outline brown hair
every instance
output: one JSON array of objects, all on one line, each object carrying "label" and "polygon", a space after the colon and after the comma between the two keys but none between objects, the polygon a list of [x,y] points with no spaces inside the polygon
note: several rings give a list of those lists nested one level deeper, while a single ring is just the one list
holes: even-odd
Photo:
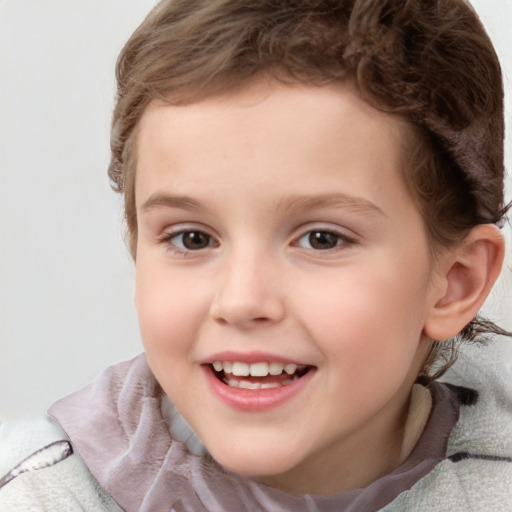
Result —
[{"label": "brown hair", "polygon": [[[108,172],[115,189],[125,193],[125,214],[134,258],[137,233],[135,202],[135,144],[137,124],[148,103],[158,97],[177,103],[188,102],[263,74],[287,83],[319,86],[335,82],[351,81],[365,100],[380,110],[400,116],[409,121],[411,135],[406,147],[408,162],[405,179],[420,208],[432,247],[447,247],[461,240],[474,225],[500,222],[505,216],[503,189],[504,172],[503,159],[503,91],[500,65],[492,45],[474,10],[466,0],[163,0],[153,9],[122,50],[116,68],[118,91],[111,136],[112,161]],[[474,340],[481,332],[507,334],[494,324],[477,318],[460,333],[465,339]]]}]

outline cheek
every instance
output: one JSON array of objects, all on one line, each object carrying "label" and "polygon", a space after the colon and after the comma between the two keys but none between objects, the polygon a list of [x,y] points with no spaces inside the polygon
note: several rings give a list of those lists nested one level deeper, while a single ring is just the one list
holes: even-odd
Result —
[{"label": "cheek", "polygon": [[170,272],[157,263],[142,264],[137,262],[136,274],[135,301],[143,344],[149,354],[157,351],[162,357],[167,353],[174,354],[182,349],[186,349],[193,339],[201,318],[204,314],[202,292],[203,288],[196,283],[191,283],[178,274]]},{"label": "cheek", "polygon": [[318,291],[303,311],[304,318],[310,319],[307,326],[329,362],[344,368],[345,374],[356,378],[360,372],[369,373],[376,371],[388,372],[400,369],[413,359],[421,336],[424,321],[426,285],[428,277],[419,270],[411,272],[404,271],[404,266],[392,264],[387,266],[365,265],[361,269],[351,268],[325,281],[326,285]]},{"label": "cheek", "polygon": [[156,262],[145,264],[137,261],[136,275],[135,304],[137,311],[141,336],[150,368],[166,393],[177,406],[182,406],[181,397],[187,397],[188,405],[194,404],[198,398],[198,393],[190,379],[191,357],[198,335],[198,330],[205,312],[203,292],[204,288],[170,272],[166,266]]}]

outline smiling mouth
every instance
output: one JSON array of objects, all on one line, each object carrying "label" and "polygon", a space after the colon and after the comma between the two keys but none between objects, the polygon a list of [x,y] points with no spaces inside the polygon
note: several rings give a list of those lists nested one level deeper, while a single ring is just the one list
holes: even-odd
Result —
[{"label": "smiling mouth", "polygon": [[259,362],[250,364],[242,362],[224,362],[216,361],[209,365],[215,377],[229,387],[251,390],[259,390],[276,388],[289,385],[298,380],[308,373],[314,367],[307,365],[286,364],[275,362],[276,363]]}]

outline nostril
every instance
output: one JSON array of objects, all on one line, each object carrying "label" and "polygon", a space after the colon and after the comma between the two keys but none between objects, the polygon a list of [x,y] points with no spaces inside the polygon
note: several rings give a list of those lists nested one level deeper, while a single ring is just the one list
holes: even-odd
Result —
[{"label": "nostril", "polygon": [[257,323],[263,323],[269,321],[269,319],[265,317],[258,317],[253,319],[253,321]]}]

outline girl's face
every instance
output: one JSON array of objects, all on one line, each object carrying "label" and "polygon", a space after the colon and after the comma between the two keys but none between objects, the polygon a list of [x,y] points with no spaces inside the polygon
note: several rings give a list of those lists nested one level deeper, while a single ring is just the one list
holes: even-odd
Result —
[{"label": "girl's face", "polygon": [[149,106],[140,122],[136,191],[138,223],[135,300],[149,364],[162,387],[220,465],[292,492],[332,493],[366,484],[399,463],[401,428],[411,389],[430,347],[422,329],[437,298],[422,219],[401,178],[405,124],[368,106],[347,87],[310,88],[258,83],[244,90],[212,97],[191,105],[175,106],[156,101]]}]

